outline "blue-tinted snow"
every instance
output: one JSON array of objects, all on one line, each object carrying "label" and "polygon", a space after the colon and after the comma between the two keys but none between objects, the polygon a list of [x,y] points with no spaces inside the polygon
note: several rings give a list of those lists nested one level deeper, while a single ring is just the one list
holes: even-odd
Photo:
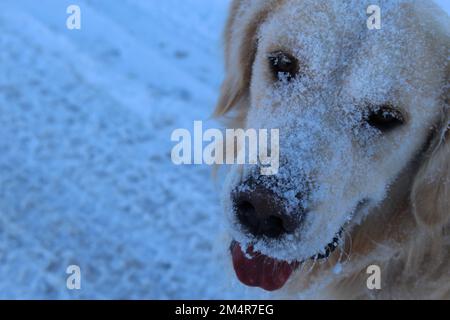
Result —
[{"label": "blue-tinted snow", "polygon": [[[170,161],[170,134],[175,128],[191,127],[194,120],[207,120],[212,112],[223,72],[221,58],[221,35],[229,1],[179,0],[150,1],[144,0],[96,1],[21,0],[2,2],[0,16],[0,298],[244,298],[243,288],[235,282],[226,254],[227,241],[220,227],[222,213],[217,189],[209,167],[175,167]],[[69,31],[65,26],[67,5],[77,3],[82,10],[82,31]],[[82,290],[67,291],[65,270],[69,264],[80,265],[82,274]]]}]

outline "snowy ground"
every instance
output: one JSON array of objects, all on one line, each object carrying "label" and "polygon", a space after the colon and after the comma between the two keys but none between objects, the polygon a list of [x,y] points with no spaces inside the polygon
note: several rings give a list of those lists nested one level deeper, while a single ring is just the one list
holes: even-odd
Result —
[{"label": "snowy ground", "polygon": [[[207,120],[212,112],[222,75],[220,38],[229,0],[166,0],[162,1],[132,0],[82,0],[73,1],[51,0],[3,0],[0,14],[0,298],[245,298],[245,289],[236,283],[228,267],[220,226],[221,218],[217,189],[208,167],[175,167],[170,161],[170,133],[177,128],[191,128],[194,120]],[[82,12],[82,31],[68,31],[65,26],[67,6],[73,3],[80,5]],[[82,273],[82,291],[66,290],[66,267],[71,264],[80,265]]]},{"label": "snowy ground", "polygon": [[[194,120],[207,120],[213,108],[222,75],[220,38],[229,0],[76,0],[3,0],[0,8],[0,298],[232,298],[259,297],[259,292],[246,289],[236,283],[228,265],[218,197],[218,186],[214,184],[208,167],[175,167],[170,160],[170,133],[177,128],[191,128]],[[79,4],[82,10],[82,31],[68,31],[65,26],[67,5]],[[67,291],[65,269],[70,264],[80,265],[82,273],[82,290]]]}]

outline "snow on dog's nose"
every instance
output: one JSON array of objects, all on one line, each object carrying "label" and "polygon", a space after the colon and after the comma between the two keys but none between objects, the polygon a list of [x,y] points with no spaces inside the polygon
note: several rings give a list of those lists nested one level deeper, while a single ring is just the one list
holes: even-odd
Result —
[{"label": "snow on dog's nose", "polygon": [[306,210],[299,204],[292,213],[286,205],[285,200],[273,190],[267,187],[261,180],[250,179],[237,187],[234,191],[232,195],[237,220],[242,226],[245,231],[256,237],[265,237],[275,239],[282,237],[284,235],[294,233],[300,225]]}]

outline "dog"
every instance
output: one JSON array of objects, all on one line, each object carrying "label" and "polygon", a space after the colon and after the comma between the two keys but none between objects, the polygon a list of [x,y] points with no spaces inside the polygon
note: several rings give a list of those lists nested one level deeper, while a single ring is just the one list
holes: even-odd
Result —
[{"label": "dog", "polygon": [[[277,175],[261,176],[255,165],[235,165],[227,171],[223,194],[223,205],[229,225],[231,260],[238,279],[247,286],[263,288],[282,298],[359,299],[450,299],[450,124],[450,66],[450,24],[448,15],[431,1],[405,0],[380,0],[380,29],[367,28],[368,8],[372,3],[364,0],[233,0],[225,32],[225,77],[214,116],[229,120],[226,125],[231,128],[279,129],[280,168]],[[234,143],[227,149],[239,148]]]}]

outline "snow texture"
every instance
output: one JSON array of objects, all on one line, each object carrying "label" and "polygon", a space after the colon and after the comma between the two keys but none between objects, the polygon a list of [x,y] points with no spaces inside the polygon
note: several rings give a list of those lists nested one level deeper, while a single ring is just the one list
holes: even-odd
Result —
[{"label": "snow texture", "polygon": [[[0,298],[86,298],[167,299],[244,298],[247,290],[235,281],[227,254],[228,239],[224,239],[221,220],[222,212],[210,166],[173,166],[170,157],[171,148],[170,133],[177,128],[191,128],[194,120],[208,120],[213,110],[222,76],[221,37],[228,7],[228,0],[151,0],[91,1],[29,0],[3,1],[1,5],[0,22]],[[82,29],[74,32],[66,28],[66,7],[74,2],[81,7]],[[69,291],[66,287],[66,267],[72,264],[81,266],[82,290]],[[219,126],[210,120],[207,126]]]}]

